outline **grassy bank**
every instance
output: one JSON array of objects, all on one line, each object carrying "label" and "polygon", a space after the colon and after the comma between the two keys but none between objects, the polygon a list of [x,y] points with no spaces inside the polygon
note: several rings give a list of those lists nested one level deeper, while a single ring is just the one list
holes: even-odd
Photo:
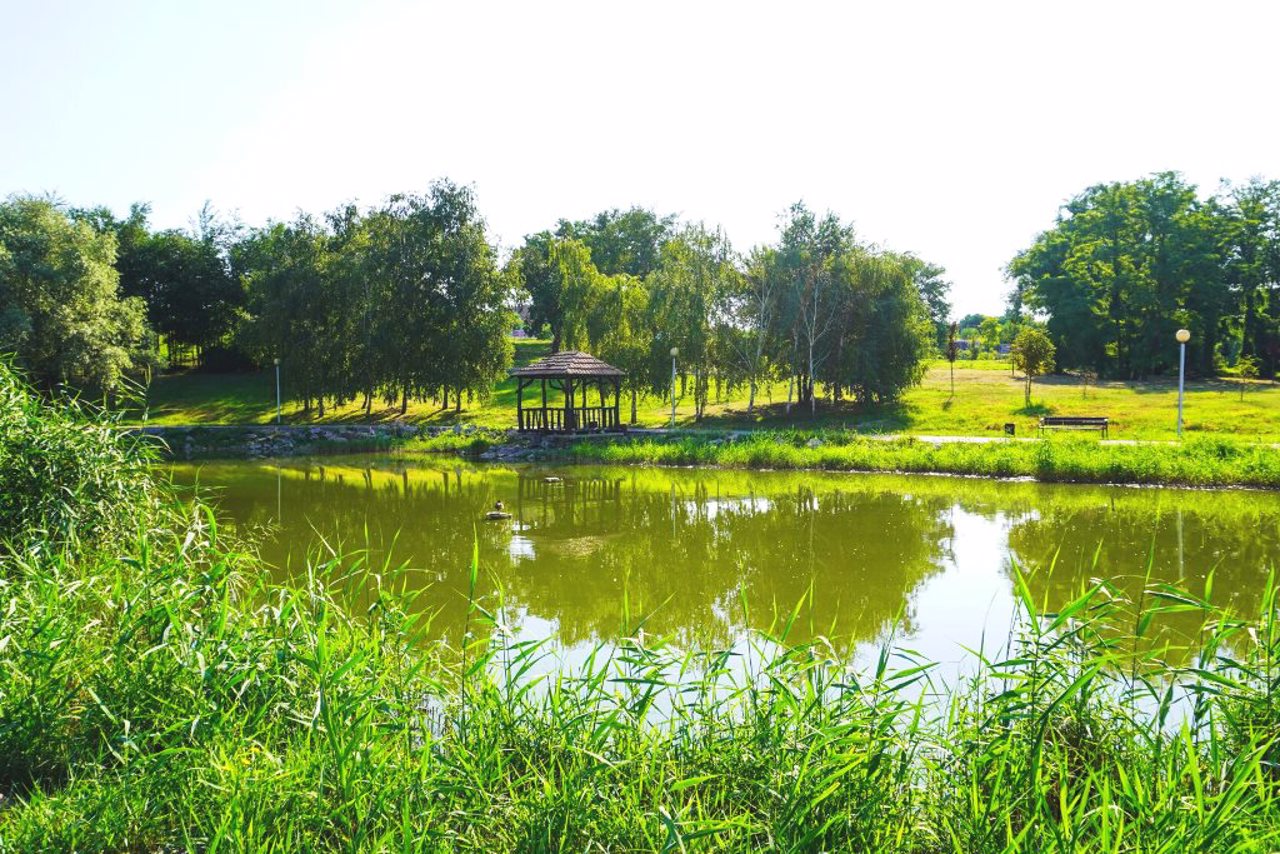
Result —
[{"label": "grassy bank", "polygon": [[1047,482],[1158,484],[1192,486],[1241,486],[1280,488],[1280,451],[1270,447],[1219,439],[1193,439],[1181,444],[1104,445],[1086,438],[1058,437],[1030,442],[940,443],[911,439],[875,440],[844,432],[819,433],[783,431],[741,435],[734,438],[674,436],[613,443],[581,442],[567,450],[566,456],[575,460],[617,464],[704,465],[751,468],[944,473],[1008,478],[1028,477]]},{"label": "grassy bank", "polygon": [[[599,647],[584,665],[537,678],[549,650],[511,637],[501,599],[457,598],[472,628],[470,646],[445,650],[431,643],[431,620],[415,613],[393,566],[368,566],[359,555],[317,557],[306,580],[287,587],[270,584],[251,551],[225,537],[207,511],[177,503],[147,482],[103,481],[116,453],[146,463],[131,439],[33,401],[0,368],[0,385],[26,418],[2,424],[0,471],[40,451],[57,462],[10,494],[0,525],[0,851],[860,850],[894,852],[1097,851],[1267,851],[1279,842],[1280,625],[1270,584],[1258,615],[1227,615],[1211,606],[1212,591],[1150,587],[1133,601],[1103,582],[1050,609],[1013,573],[1020,612],[1011,643],[970,658],[970,676],[957,685],[935,681],[932,665],[886,645],[875,666],[860,669],[825,643],[789,644],[789,627],[806,609],[727,650],[682,651],[639,633],[644,618],[618,605],[624,643]],[[1201,614],[1207,624],[1193,656],[1174,656],[1148,642],[1153,621],[1169,610]],[[375,585],[382,593],[358,615],[341,606],[342,590]],[[472,561],[471,590],[484,568]]]},{"label": "grassy bank", "polygon": [[[767,385],[759,391],[755,413],[747,415],[747,389],[724,390],[713,397],[701,426],[716,428],[849,428],[864,432],[940,435],[1000,435],[1004,423],[1014,423],[1020,435],[1032,435],[1040,415],[1103,415],[1111,418],[1114,438],[1169,439],[1174,437],[1177,390],[1176,378],[1092,383],[1086,388],[1073,376],[1048,376],[1035,380],[1032,407],[1025,407],[1022,378],[1010,375],[1007,360],[959,361],[952,393],[949,364],[940,360],[930,363],[922,384],[894,403],[879,406],[821,403],[815,416],[796,408],[786,413],[786,383]],[[268,423],[275,418],[274,373],[266,372],[217,375],[182,373],[159,376],[148,390],[147,405],[150,424]],[[1185,429],[1192,435],[1224,435],[1254,441],[1280,441],[1280,386],[1267,382],[1242,383],[1231,379],[1192,379],[1187,386]],[[412,402],[405,417],[415,424],[466,424],[503,429],[515,425],[515,380],[500,382],[490,399],[465,402],[461,413],[424,402]],[[670,415],[669,402],[653,395],[640,398],[637,413],[639,426],[666,426]],[[515,342],[516,365],[526,364],[547,354],[548,342],[520,340]],[[326,422],[364,421],[363,413],[355,403],[326,412]],[[284,417],[288,423],[313,423],[295,403],[285,400]],[[681,426],[693,426],[691,397],[680,398],[677,418]],[[376,421],[400,418],[399,408],[378,402],[371,417]],[[624,419],[629,417],[629,400],[623,399]]]}]

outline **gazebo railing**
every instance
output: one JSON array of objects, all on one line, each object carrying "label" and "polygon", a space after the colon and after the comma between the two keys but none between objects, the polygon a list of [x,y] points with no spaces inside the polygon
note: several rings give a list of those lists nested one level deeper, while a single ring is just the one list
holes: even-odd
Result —
[{"label": "gazebo railing", "polygon": [[575,407],[571,410],[572,414],[563,407],[527,407],[520,410],[518,428],[522,431],[546,431],[563,432],[569,430],[613,430],[620,426],[617,410],[611,406],[599,406]]}]

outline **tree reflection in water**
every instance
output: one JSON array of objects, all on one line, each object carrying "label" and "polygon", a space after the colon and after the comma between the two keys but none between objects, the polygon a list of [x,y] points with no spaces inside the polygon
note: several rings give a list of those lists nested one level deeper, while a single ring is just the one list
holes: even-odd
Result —
[{"label": "tree reflection in water", "polygon": [[[1263,493],[1142,490],[904,476],[582,467],[509,467],[391,457],[351,457],[269,464],[242,462],[173,467],[174,482],[208,487],[224,515],[243,530],[260,532],[261,552],[281,577],[300,571],[321,540],[336,552],[366,549],[371,566],[405,564],[419,607],[438,612],[434,627],[453,642],[462,630],[472,538],[479,539],[482,569],[480,594],[492,601],[497,583],[528,633],[553,631],[566,644],[615,638],[622,622],[624,592],[633,615],[649,615],[644,629],[686,645],[725,646],[746,628],[779,627],[799,601],[807,601],[791,635],[798,640],[826,634],[841,645],[880,639],[892,624],[918,648],[937,652],[978,641],[989,614],[1007,614],[1011,560],[1027,566],[1033,592],[1050,603],[1067,601],[1093,575],[1105,574],[1130,595],[1139,595],[1150,559],[1152,578],[1202,588],[1208,571],[1215,571],[1215,600],[1248,611],[1255,607],[1265,572],[1280,553],[1280,497]],[[488,523],[482,515],[500,499],[514,518]],[[1169,620],[1171,631],[1194,632],[1193,614]],[[1006,626],[985,625],[989,637]]]}]

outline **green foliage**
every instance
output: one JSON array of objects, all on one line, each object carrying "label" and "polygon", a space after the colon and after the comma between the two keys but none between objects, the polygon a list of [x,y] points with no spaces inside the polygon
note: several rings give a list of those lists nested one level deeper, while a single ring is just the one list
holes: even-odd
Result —
[{"label": "green foliage", "polygon": [[1243,486],[1280,488],[1280,461],[1270,447],[1218,439],[1195,438],[1183,444],[1109,445],[1086,438],[1068,437],[1016,442],[933,442],[915,439],[876,439],[841,431],[761,431],[729,440],[692,436],[644,439],[613,443],[578,443],[567,453],[571,459],[616,464],[703,465],[776,469],[817,469],[841,471],[889,471],[978,475],[992,477],[1028,477],[1047,482],[1160,484],[1204,487]]},{"label": "green foliage", "polygon": [[511,281],[499,271],[470,190],[438,181],[425,196],[401,195],[390,198],[383,207],[363,214],[352,205],[332,212],[323,224],[306,215],[249,235],[234,248],[235,264],[248,285],[250,318],[241,331],[241,342],[264,363],[280,358],[286,395],[302,401],[308,414],[314,401],[322,418],[328,401],[338,407],[360,396],[367,413],[376,398],[399,402],[402,414],[411,400],[453,400],[460,409],[463,391],[484,397],[512,363],[508,333],[514,320],[508,306]]},{"label": "green foliage", "polygon": [[[924,360],[932,349],[933,324],[948,311],[944,271],[911,255],[887,252],[856,243],[852,229],[830,214],[818,219],[800,203],[790,210],[776,247],[759,247],[743,260],[723,233],[698,224],[676,229],[673,218],[660,219],[648,211],[606,212],[586,223],[561,222],[556,232],[532,234],[514,254],[508,268],[528,292],[530,327],[550,329],[552,349],[589,347],[609,350],[627,372],[634,403],[639,390],[668,395],[670,349],[679,348],[680,396],[691,381],[695,420],[702,420],[711,401],[734,387],[747,386],[749,411],[755,411],[757,389],[778,374],[788,380],[792,397],[816,412],[818,383],[824,384],[834,401],[847,396],[869,404],[891,400],[921,380]],[[623,274],[634,277],[624,285],[617,278]]]},{"label": "green foliage", "polygon": [[95,543],[132,526],[135,515],[144,515],[152,497],[149,467],[152,460],[144,439],[119,429],[118,420],[71,399],[54,406],[32,392],[6,362],[0,361],[0,487],[0,565],[5,551],[21,552],[32,548],[57,549],[70,542]]},{"label": "green foliage", "polygon": [[649,279],[650,303],[655,333],[652,339],[653,391],[666,389],[665,368],[671,347],[679,348],[678,363],[685,374],[692,374],[695,418],[701,420],[709,400],[712,379],[721,360],[715,333],[718,309],[736,286],[739,273],[735,266],[732,248],[723,231],[711,231],[701,224],[685,228],[663,246],[658,265]]},{"label": "green foliage", "polygon": [[1249,382],[1257,378],[1260,372],[1260,362],[1256,357],[1248,356],[1242,356],[1237,360],[1236,371],[1240,381],[1240,398],[1243,402],[1245,389],[1248,387]]},{"label": "green foliage", "polygon": [[1274,375],[1280,356],[1280,290],[1280,182],[1255,181],[1227,192],[1223,198],[1200,201],[1195,188],[1176,173],[1161,173],[1139,181],[1092,186],[1067,204],[1053,227],[1011,261],[1008,272],[1015,282],[1015,302],[1048,316],[1047,328],[1065,367],[1093,369],[1110,376],[1135,377],[1177,370],[1173,333],[1184,325],[1194,333],[1189,348],[1189,368],[1196,373],[1213,374],[1216,357],[1230,340],[1241,343],[1246,354],[1260,356],[1264,375]]},{"label": "green foliage", "polygon": [[1025,405],[1029,407],[1031,403],[1031,392],[1032,382],[1035,376],[1044,374],[1052,371],[1055,363],[1055,347],[1049,336],[1036,327],[1027,326],[1023,328],[1013,342],[1011,350],[1011,357],[1014,367],[1023,371],[1025,378]]},{"label": "green foliage", "polygon": [[116,240],[112,234],[96,232],[88,222],[74,220],[53,201],[29,197],[14,197],[0,204],[0,353],[14,353],[17,363],[47,390],[62,384],[78,389],[114,392],[126,375],[151,365],[155,351],[144,321],[144,304],[137,298],[120,298],[118,273],[113,266],[116,259]]},{"label": "green foliage", "polygon": [[245,303],[245,290],[230,268],[229,249],[239,235],[236,226],[222,222],[207,203],[200,212],[194,233],[176,229],[152,233],[148,227],[149,206],[135,203],[126,219],[120,221],[106,208],[73,212],[74,218],[89,222],[100,232],[114,234],[118,247],[115,266],[120,275],[120,291],[126,296],[141,298],[146,305],[149,324],[164,337],[170,353],[192,347],[202,364],[207,349],[224,343],[236,326]]}]

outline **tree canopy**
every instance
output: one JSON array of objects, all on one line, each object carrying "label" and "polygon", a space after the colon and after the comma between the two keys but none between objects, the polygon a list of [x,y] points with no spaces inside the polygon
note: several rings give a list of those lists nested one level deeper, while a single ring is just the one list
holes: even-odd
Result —
[{"label": "tree canopy", "polygon": [[0,352],[13,353],[19,365],[47,390],[59,385],[110,392],[116,390],[125,375],[152,363],[154,355],[145,323],[145,307],[141,299],[121,296],[116,261],[116,237],[72,216],[53,200],[30,197],[13,197],[0,205]]},{"label": "tree canopy", "polygon": [[1013,259],[1007,270],[1015,285],[1011,303],[1045,319],[1047,330],[1057,349],[1059,365],[1123,377],[1137,377],[1165,372],[1177,367],[1173,333],[1182,326],[1192,331],[1187,367],[1202,374],[1212,374],[1221,361],[1233,361],[1239,355],[1258,356],[1265,376],[1273,376],[1280,365],[1280,183],[1256,179],[1241,187],[1226,186],[1219,196],[1203,200],[1179,173],[1163,172],[1137,181],[1093,185],[1064,206],[1053,226]]}]

